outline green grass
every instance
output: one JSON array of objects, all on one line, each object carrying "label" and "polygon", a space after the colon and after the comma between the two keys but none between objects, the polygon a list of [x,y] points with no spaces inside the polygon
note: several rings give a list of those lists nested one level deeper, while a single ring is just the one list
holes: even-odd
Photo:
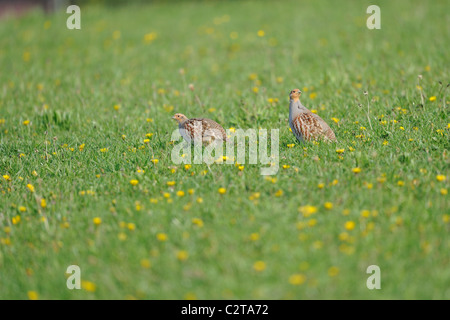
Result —
[{"label": "green grass", "polygon": [[[0,174],[10,176],[10,181],[0,177],[0,299],[28,299],[28,292],[36,292],[40,299],[182,299],[191,297],[211,299],[450,299],[449,179],[449,141],[448,90],[440,88],[449,82],[449,1],[381,1],[381,30],[366,29],[368,1],[347,2],[321,1],[232,1],[226,2],[159,4],[140,7],[81,7],[81,30],[67,30],[65,12],[46,16],[39,12],[0,22]],[[259,174],[260,166],[247,164],[242,172],[235,165],[194,165],[186,170],[182,165],[172,171],[170,136],[176,125],[170,118],[176,112],[215,119],[226,128],[280,128],[280,165],[285,167],[269,180]],[[302,102],[329,122],[339,140],[338,144],[299,144],[288,130],[288,92],[297,86],[304,91]],[[84,290],[67,290],[65,270],[72,264],[80,266]],[[381,267],[381,290],[368,290],[366,269],[370,264]],[[298,208],[308,205],[318,208],[315,214],[305,217]],[[301,284],[291,284],[289,278],[298,273]],[[154,32],[157,38],[145,43],[145,35]],[[347,220],[355,222],[354,230],[345,230]],[[254,270],[256,261],[264,262],[262,270]],[[147,133],[154,133],[148,144],[143,143]],[[167,241],[157,240],[159,232],[167,235]],[[135,187],[129,183],[133,178],[140,182]],[[180,197],[175,193],[181,189],[186,194]],[[227,193],[220,195],[218,189],[224,187]],[[92,220],[102,218],[97,227]],[[180,250],[188,259],[180,259]],[[26,185],[33,184],[34,194]]]}]

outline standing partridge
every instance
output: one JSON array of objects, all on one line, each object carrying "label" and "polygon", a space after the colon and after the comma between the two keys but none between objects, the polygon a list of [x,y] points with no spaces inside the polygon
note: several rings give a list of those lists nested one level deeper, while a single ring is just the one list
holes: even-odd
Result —
[{"label": "standing partridge", "polygon": [[179,126],[179,130],[184,139],[189,143],[200,142],[205,145],[209,145],[210,143],[222,141],[228,141],[227,137],[226,132],[223,127],[216,122],[210,119],[202,118],[194,118],[188,119],[184,114],[177,113],[171,118],[178,122]]},{"label": "standing partridge", "polygon": [[303,142],[303,141],[320,140],[337,142],[337,141],[334,133],[327,123],[319,116],[317,114],[313,113],[300,103],[299,98],[302,92],[298,89],[295,89],[290,92],[289,119],[289,123],[292,130],[298,141]]}]

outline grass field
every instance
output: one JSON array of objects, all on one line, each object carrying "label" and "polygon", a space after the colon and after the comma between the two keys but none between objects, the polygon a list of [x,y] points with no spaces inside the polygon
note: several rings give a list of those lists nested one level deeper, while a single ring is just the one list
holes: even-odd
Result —
[{"label": "grass field", "polygon": [[[81,6],[81,30],[67,30],[65,11],[47,16],[38,11],[0,21],[0,299],[437,299],[450,299],[449,104],[449,1],[381,1],[381,30],[369,30],[366,25],[368,1],[249,1],[179,3],[113,7]],[[191,117],[209,117],[229,128],[280,128],[280,171],[272,177],[260,176],[260,165],[174,165],[171,160],[171,132],[178,127],[171,118],[176,111]],[[288,128],[289,91],[297,87],[303,90],[302,103],[325,119],[337,134],[338,144],[313,143],[299,144]],[[82,290],[68,290],[66,268],[77,264],[81,270]],[[381,290],[368,290],[366,267],[377,264],[381,271]]]}]

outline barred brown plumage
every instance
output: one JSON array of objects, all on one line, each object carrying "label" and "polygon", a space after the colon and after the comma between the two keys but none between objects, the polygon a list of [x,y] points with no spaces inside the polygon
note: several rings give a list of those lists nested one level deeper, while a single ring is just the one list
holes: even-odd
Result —
[{"label": "barred brown plumage", "polygon": [[216,141],[228,141],[227,137],[226,132],[222,126],[213,120],[205,118],[194,118],[188,119],[184,114],[177,113],[171,118],[178,122],[180,132],[184,139],[189,143],[195,143],[196,141],[200,142],[205,145],[209,144]]},{"label": "barred brown plumage", "polygon": [[321,117],[314,113],[313,113],[301,104],[299,98],[302,92],[298,89],[293,89],[290,93],[289,119],[289,123],[292,131],[296,137],[301,142],[305,141],[318,140],[331,141],[336,142],[337,140],[333,131],[329,126]]}]

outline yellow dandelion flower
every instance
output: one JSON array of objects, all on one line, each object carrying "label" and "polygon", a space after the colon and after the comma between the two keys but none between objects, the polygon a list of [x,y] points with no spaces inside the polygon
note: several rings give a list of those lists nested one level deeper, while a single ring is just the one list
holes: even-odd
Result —
[{"label": "yellow dandelion flower", "polygon": [[437,181],[441,182],[446,180],[446,176],[444,175],[437,175],[436,178]]},{"label": "yellow dandelion flower", "polygon": [[133,223],[128,223],[127,226],[128,230],[133,231],[136,229],[136,225]]},{"label": "yellow dandelion flower", "polygon": [[95,292],[96,290],[96,285],[92,282],[84,280],[82,280],[81,283],[82,290],[83,289],[89,292]]},{"label": "yellow dandelion flower", "polygon": [[157,159],[152,159],[151,162],[155,165],[160,161]]},{"label": "yellow dandelion flower", "polygon": [[31,184],[27,184],[27,186],[26,186],[31,193],[34,193],[35,191],[35,189],[33,185]]},{"label": "yellow dandelion flower", "polygon": [[222,187],[218,189],[219,194],[223,195],[224,194],[225,194],[227,190],[225,190],[227,189]]},{"label": "yellow dandelion flower", "polygon": [[168,239],[168,238],[167,234],[163,233],[158,233],[156,236],[157,240],[161,242],[167,241]]},{"label": "yellow dandelion flower", "polygon": [[313,92],[311,94],[310,92],[309,98],[311,99],[315,99],[317,97],[317,93]]},{"label": "yellow dandelion flower", "polygon": [[253,269],[258,272],[264,271],[266,268],[266,263],[263,261],[256,261],[253,265]]},{"label": "yellow dandelion flower", "polygon": [[151,263],[150,260],[146,259],[141,259],[140,263],[141,267],[147,269],[151,267]]},{"label": "yellow dandelion flower", "polygon": [[334,266],[333,266],[328,269],[328,275],[331,277],[337,276],[338,275],[340,271],[338,267]]},{"label": "yellow dandelion flower", "polygon": [[398,186],[404,186],[405,183],[403,182],[405,181],[399,180],[397,183]]},{"label": "yellow dandelion flower", "polygon": [[333,208],[333,204],[330,202],[325,202],[324,205],[325,209],[330,210]]},{"label": "yellow dandelion flower", "polygon": [[441,188],[440,190],[440,194],[443,195],[447,195],[448,194],[448,190],[444,188]]},{"label": "yellow dandelion flower", "polygon": [[294,274],[289,277],[289,283],[292,285],[300,285],[304,283],[306,279],[305,275],[301,274]]},{"label": "yellow dandelion flower", "polygon": [[27,210],[28,209],[24,206],[19,206],[19,208],[18,208],[20,212],[26,212]]},{"label": "yellow dandelion flower", "polygon": [[265,31],[263,30],[258,30],[257,34],[259,38],[260,37],[264,37],[265,35]]},{"label": "yellow dandelion flower", "polygon": [[25,120],[24,122],[23,120],[23,125],[26,126],[28,126],[30,124],[30,120]]},{"label": "yellow dandelion flower", "polygon": [[188,259],[188,252],[184,250],[179,250],[181,251],[177,251],[176,256],[177,259],[181,261],[184,261]]},{"label": "yellow dandelion flower", "polygon": [[338,123],[340,120],[338,118],[333,117],[331,118],[333,122],[334,121],[336,123]]},{"label": "yellow dandelion flower", "polygon": [[41,207],[45,209],[47,207],[47,203],[45,199],[43,197],[40,202]]},{"label": "yellow dandelion flower", "polygon": [[39,296],[37,292],[35,291],[29,291],[28,290],[27,295],[30,301],[31,300],[39,300]]},{"label": "yellow dandelion flower", "polygon": [[9,175],[3,175],[3,177],[6,181],[10,181],[11,179]]},{"label": "yellow dandelion flower", "polygon": [[429,101],[433,102],[434,101],[437,99],[436,96],[431,96],[429,99]]},{"label": "yellow dandelion flower", "polygon": [[354,221],[349,221],[345,222],[345,226],[344,224],[345,229],[350,231],[354,229],[356,225]]},{"label": "yellow dandelion flower", "polygon": [[352,169],[352,172],[357,174],[361,172],[361,168],[357,167],[356,167]]},{"label": "yellow dandelion flower", "polygon": [[179,197],[183,197],[185,194],[185,192],[181,190],[179,191],[177,191],[176,195]]},{"label": "yellow dandelion flower", "polygon": [[287,144],[288,149],[289,148],[292,148],[296,145],[293,143],[291,144]]},{"label": "yellow dandelion flower", "polygon": [[172,186],[173,186],[177,183],[174,181],[168,181],[166,184],[171,187]]},{"label": "yellow dandelion flower", "polygon": [[314,214],[318,211],[317,207],[309,205],[305,205],[307,206],[302,206],[298,209],[300,213],[302,213],[304,217],[308,217]]},{"label": "yellow dandelion flower", "polygon": [[336,153],[341,154],[345,152],[345,149],[336,149]]},{"label": "yellow dandelion flower", "polygon": [[326,186],[325,185],[324,183],[320,183],[316,186],[320,189],[322,189]]},{"label": "yellow dandelion flower", "polygon": [[361,214],[362,217],[366,218],[370,217],[370,211],[368,210],[362,210],[360,214]]},{"label": "yellow dandelion flower", "polygon": [[201,226],[202,228],[204,224],[203,222],[200,218],[193,218],[192,221],[193,224],[201,228]]},{"label": "yellow dandelion flower", "polygon": [[203,203],[203,199],[204,198],[198,197],[196,201],[198,202],[196,203]]},{"label": "yellow dandelion flower", "polygon": [[139,184],[139,181],[136,179],[132,179],[131,181],[130,179],[130,184],[133,186],[135,186]]},{"label": "yellow dandelion flower", "polygon": [[280,189],[275,193],[275,197],[281,197],[283,194],[283,190]]},{"label": "yellow dandelion flower", "polygon": [[259,88],[257,87],[253,87],[252,90],[254,93],[258,93],[259,92]]},{"label": "yellow dandelion flower", "polygon": [[93,221],[94,225],[98,226],[99,225],[103,222],[102,221],[100,217],[96,217],[92,219],[94,220]]}]

